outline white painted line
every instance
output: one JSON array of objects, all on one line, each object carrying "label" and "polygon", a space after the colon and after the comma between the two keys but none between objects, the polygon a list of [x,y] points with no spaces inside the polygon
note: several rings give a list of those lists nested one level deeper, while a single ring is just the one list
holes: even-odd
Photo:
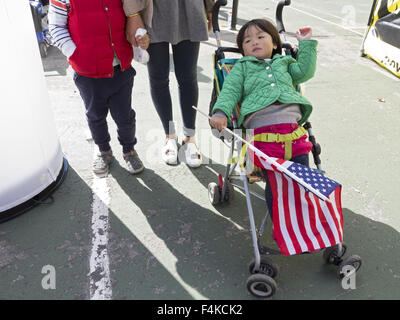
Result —
[{"label": "white painted line", "polygon": [[378,72],[387,77],[398,82],[400,81],[400,79],[391,73],[386,69],[385,69],[382,67],[374,66],[371,68]]},{"label": "white painted line", "polygon": [[394,75],[388,70],[381,67],[375,62],[371,59],[367,57],[363,57],[359,59],[358,58],[357,63],[363,66],[371,69],[399,83],[400,79]]},{"label": "white painted line", "polygon": [[52,70],[54,71],[44,71],[44,75],[45,77],[50,76],[58,76],[60,75],[58,71]]},{"label": "white painted line", "polygon": [[108,177],[99,177],[93,174],[93,181],[92,190],[93,194],[91,227],[92,231],[92,243],[90,261],[90,270],[89,274],[90,282],[90,300],[110,300],[112,297],[112,290],[110,277],[109,260],[107,248],[108,244],[109,218],[109,212],[108,207],[110,200],[108,181]]},{"label": "white painted line", "polygon": [[[361,36],[361,37],[365,34],[352,30],[352,29],[339,24],[320,17],[309,13],[307,12],[296,8],[292,5],[287,7],[290,9],[295,10],[304,14],[310,16],[314,18],[322,21],[333,25],[351,32]],[[274,3],[278,3],[278,1],[272,0]]]},{"label": "white painted line", "polygon": [[[135,237],[165,269],[193,299],[200,300],[206,300],[208,298],[202,294],[200,290],[192,286],[190,282],[186,282],[181,272],[178,271],[179,260],[166,244],[165,240],[159,237],[153,230],[154,226],[151,225],[146,216],[141,210],[130,198],[122,188],[116,183],[115,190],[119,197],[119,200],[126,204],[123,210],[116,208],[112,209],[113,213]],[[150,193],[151,187],[147,186],[145,190]],[[139,183],[146,185],[143,180]]]},{"label": "white painted line", "polygon": [[[311,10],[313,10],[321,14],[335,18],[339,20],[342,20],[343,18],[343,16],[339,16],[320,10],[319,10],[315,8],[311,8]],[[367,28],[367,23],[363,24],[365,25],[355,25],[351,26],[351,29],[363,29],[363,30]]]}]

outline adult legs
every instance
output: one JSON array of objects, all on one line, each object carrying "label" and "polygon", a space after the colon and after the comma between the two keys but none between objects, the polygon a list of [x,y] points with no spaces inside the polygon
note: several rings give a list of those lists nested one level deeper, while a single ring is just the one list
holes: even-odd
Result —
[{"label": "adult legs", "polygon": [[180,105],[184,127],[183,132],[186,137],[193,137],[195,133],[196,112],[191,106],[197,106],[198,100],[197,62],[198,61],[200,42],[193,42],[186,40],[172,46],[175,73],[178,84]]},{"label": "adult legs", "polygon": [[[200,43],[186,40],[172,46],[174,65],[176,77],[178,82],[179,98],[184,127],[184,134],[188,137],[194,136],[196,112],[192,107],[193,105],[197,106],[198,98],[197,65]],[[148,51],[150,56],[150,60],[147,66],[149,75],[151,96],[154,104],[163,126],[164,130],[167,135],[175,135],[175,128],[169,122],[173,120],[172,104],[169,86],[169,43],[165,42],[150,44]]]},{"label": "adult legs", "polygon": [[165,134],[171,136],[175,135],[175,129],[172,123],[173,117],[172,106],[172,102],[169,87],[169,42],[161,42],[159,43],[154,43],[149,45],[148,51],[150,59],[147,65],[150,85],[150,91],[153,103],[161,121]]},{"label": "adult legs", "polygon": [[197,66],[200,43],[186,40],[172,46],[175,73],[178,84],[179,98],[181,111],[183,122],[183,132],[184,136],[183,143],[185,144],[181,150],[180,153],[187,165],[194,168],[199,167],[202,163],[202,156],[196,145],[194,140],[195,130],[196,112],[191,106],[197,106],[198,100]]}]

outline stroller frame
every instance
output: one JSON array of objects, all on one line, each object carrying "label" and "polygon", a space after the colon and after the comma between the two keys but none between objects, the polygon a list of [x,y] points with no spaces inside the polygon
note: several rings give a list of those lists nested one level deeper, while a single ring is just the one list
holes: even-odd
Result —
[{"label": "stroller frame", "polygon": [[[281,255],[280,251],[260,245],[260,239],[264,232],[269,214],[268,210],[257,232],[251,200],[251,195],[265,201],[265,197],[251,191],[249,187],[250,182],[247,174],[245,170],[241,170],[239,175],[234,174],[238,162],[233,163],[230,161],[227,165],[224,175],[219,174],[219,184],[213,182],[208,185],[209,200],[214,206],[224,202],[228,202],[232,199],[234,190],[233,186],[245,192],[254,253],[254,260],[249,267],[250,276],[247,281],[247,288],[251,294],[257,297],[264,298],[270,297],[275,293],[277,286],[274,279],[277,275],[279,270],[278,266],[268,258],[261,258],[261,255]],[[344,268],[350,265],[355,273],[361,267],[361,257],[353,255],[346,259],[342,259],[345,253],[347,248],[343,242],[338,244],[324,249],[323,260],[327,263],[339,266],[337,274],[341,280],[345,275]],[[240,53],[237,48],[225,47],[221,47],[220,31],[218,22],[218,18],[220,7],[227,4],[227,0],[218,0],[214,7],[212,17],[213,29],[217,42],[217,49],[214,55],[214,67],[218,67],[218,61],[225,59],[225,52]],[[290,6],[291,0],[282,0],[277,4],[276,15],[276,23],[282,42],[282,46],[286,54],[296,57],[297,50],[290,45],[286,40],[285,35],[285,29],[282,20],[282,12],[284,6]],[[309,140],[313,145],[312,149],[313,159],[318,171],[322,173],[320,155],[321,149],[312,132],[312,128],[311,123],[307,121],[303,126],[308,132]],[[239,159],[242,146],[242,141],[232,136],[229,159],[233,159],[234,154],[236,149]],[[213,92],[210,107],[210,113],[216,100],[217,86],[218,79],[215,79]],[[233,111],[232,124],[233,130],[238,130],[238,115],[236,110]],[[221,135],[216,135],[214,130],[214,134],[224,141],[226,137]],[[241,181],[243,186],[232,182]]]},{"label": "stroller frame", "polygon": [[52,45],[52,40],[50,36],[48,24],[48,20],[47,15],[49,7],[49,0],[29,0],[31,11],[35,29],[37,39],[40,53],[41,57],[43,58],[47,57],[48,51],[48,47]]}]

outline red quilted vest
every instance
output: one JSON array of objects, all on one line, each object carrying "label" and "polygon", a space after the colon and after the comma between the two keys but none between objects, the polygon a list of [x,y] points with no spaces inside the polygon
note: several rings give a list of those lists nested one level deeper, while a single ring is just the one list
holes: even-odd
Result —
[{"label": "red quilted vest", "polygon": [[69,59],[69,63],[78,74],[88,77],[98,78],[113,77],[113,61],[115,53],[121,63],[121,69],[125,70],[130,67],[133,56],[133,50],[131,44],[126,40],[125,33],[125,24],[126,20],[121,0],[70,0],[70,10],[68,16],[68,25],[71,36],[77,47],[73,54]]}]

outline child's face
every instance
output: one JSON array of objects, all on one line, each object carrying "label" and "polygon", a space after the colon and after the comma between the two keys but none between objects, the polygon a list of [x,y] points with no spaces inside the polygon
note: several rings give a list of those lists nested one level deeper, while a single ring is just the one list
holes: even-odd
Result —
[{"label": "child's face", "polygon": [[262,30],[255,26],[250,26],[245,32],[243,43],[243,50],[245,56],[253,56],[259,59],[268,59],[272,58],[272,54],[273,50],[277,48],[277,45],[273,43],[272,36],[271,38],[270,34]]}]

